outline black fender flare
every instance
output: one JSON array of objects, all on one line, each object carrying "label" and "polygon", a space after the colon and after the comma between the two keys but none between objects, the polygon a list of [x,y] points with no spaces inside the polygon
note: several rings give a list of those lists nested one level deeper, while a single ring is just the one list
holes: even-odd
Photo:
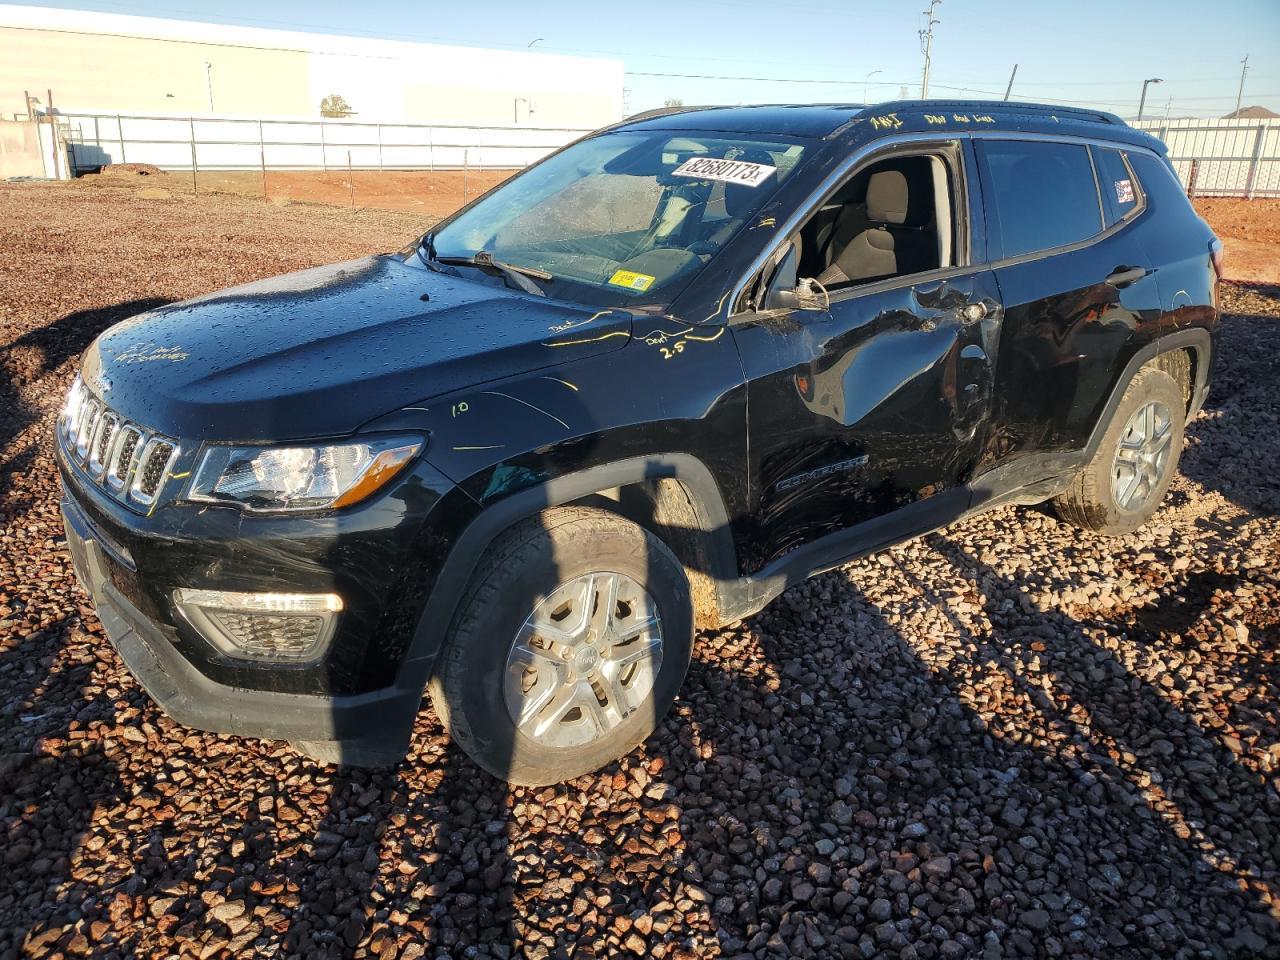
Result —
[{"label": "black fender flare", "polygon": [[1187,415],[1189,420],[1201,407],[1207,394],[1209,373],[1212,360],[1213,340],[1210,330],[1203,327],[1192,327],[1164,334],[1136,351],[1117,379],[1103,411],[1093,428],[1081,462],[1088,463],[1097,451],[1128,386],[1140,369],[1161,355],[1179,349],[1190,348],[1196,352],[1195,381],[1192,387],[1192,399]]},{"label": "black fender flare", "polygon": [[576,471],[517,492],[483,509],[464,529],[449,552],[432,587],[395,684],[404,691],[424,689],[447,637],[459,601],[486,550],[502,533],[520,521],[547,509],[620,486],[661,479],[675,479],[688,490],[707,546],[708,575],[719,585],[737,579],[737,559],[724,500],[719,485],[706,465],[696,457],[683,453],[659,453],[619,460]]}]

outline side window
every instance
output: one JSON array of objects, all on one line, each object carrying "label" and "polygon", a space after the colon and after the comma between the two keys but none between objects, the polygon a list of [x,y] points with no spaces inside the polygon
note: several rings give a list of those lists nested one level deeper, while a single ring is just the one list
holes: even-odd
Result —
[{"label": "side window", "polygon": [[1133,175],[1120,151],[1109,148],[1093,147],[1092,149],[1106,216],[1107,228],[1126,218],[1142,207],[1143,201],[1141,186]]},{"label": "side window", "polygon": [[1011,257],[1085,240],[1103,230],[1099,198],[1088,148],[1082,145],[1039,141],[1009,141],[987,140],[980,143],[989,195],[988,210],[997,220],[1003,257]]},{"label": "side window", "polygon": [[809,218],[799,234],[799,277],[815,278],[829,290],[839,290],[896,277],[914,275],[957,264],[955,199],[957,192],[952,167],[944,157],[932,154],[891,157],[874,162],[858,171]]}]

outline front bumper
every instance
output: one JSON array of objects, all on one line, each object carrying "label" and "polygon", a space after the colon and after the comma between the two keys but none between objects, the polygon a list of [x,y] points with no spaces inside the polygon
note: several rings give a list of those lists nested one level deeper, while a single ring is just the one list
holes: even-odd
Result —
[{"label": "front bumper", "polygon": [[422,694],[421,686],[406,688],[394,686],[352,695],[308,694],[249,688],[215,681],[204,674],[175,647],[172,627],[154,620],[139,609],[140,592],[121,546],[92,521],[73,499],[67,496],[61,503],[68,546],[78,580],[93,599],[110,642],[146,691],[168,715],[181,724],[207,731],[273,739],[339,742],[339,749],[327,751],[354,765],[378,765],[403,757]]}]

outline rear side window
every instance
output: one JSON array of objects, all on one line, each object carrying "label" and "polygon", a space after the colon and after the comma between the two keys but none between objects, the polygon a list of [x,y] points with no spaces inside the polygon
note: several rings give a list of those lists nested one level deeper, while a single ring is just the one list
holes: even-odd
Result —
[{"label": "rear side window", "polygon": [[1035,141],[1008,141],[988,140],[981,143],[986,170],[989,212],[995,215],[1003,258],[1011,257],[1082,241],[1102,231],[1102,219],[1096,183],[1087,147],[1082,145]]},{"label": "rear side window", "polygon": [[1121,153],[1115,149],[1094,147],[1093,153],[1106,215],[1106,225],[1110,227],[1140,208],[1142,203],[1141,187],[1130,171]]}]

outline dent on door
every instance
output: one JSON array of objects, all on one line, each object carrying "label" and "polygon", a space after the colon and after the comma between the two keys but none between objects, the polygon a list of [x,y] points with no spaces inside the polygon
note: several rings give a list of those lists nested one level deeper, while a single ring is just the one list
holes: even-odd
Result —
[{"label": "dent on door", "polygon": [[[850,331],[830,346],[837,359],[830,365],[825,354],[811,362],[809,372],[797,374],[796,385],[805,407],[850,428],[889,403],[895,395],[937,368],[939,395],[953,420],[952,429],[958,440],[969,440],[989,407],[992,385],[990,350],[994,350],[998,304],[989,298],[971,301],[969,292],[943,282],[929,289],[910,288],[910,307],[890,307],[879,312],[864,326]],[[977,323],[979,335],[971,340],[957,336],[957,328]],[[839,340],[849,340],[847,349]]]},{"label": "dent on door", "polygon": [[735,330],[751,384],[752,479],[761,529],[759,546],[765,562],[803,543],[874,518],[968,481],[990,405],[1000,311],[990,274],[977,274],[855,297],[833,304],[829,314],[806,313],[748,323]]}]

